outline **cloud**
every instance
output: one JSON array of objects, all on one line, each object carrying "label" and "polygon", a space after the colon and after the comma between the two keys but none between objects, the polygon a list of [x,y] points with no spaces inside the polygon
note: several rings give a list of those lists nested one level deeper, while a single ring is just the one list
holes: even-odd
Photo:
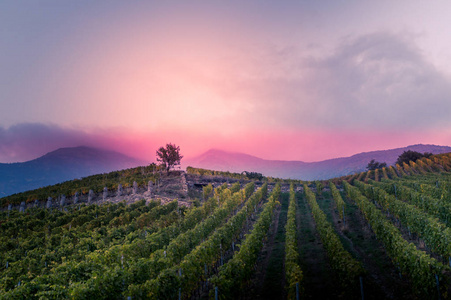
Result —
[{"label": "cloud", "polygon": [[218,147],[225,150],[246,151],[249,145],[255,148],[252,142],[254,133],[243,132],[238,135],[223,135],[219,133],[210,133],[204,134],[189,130],[181,130],[135,131],[127,128],[93,129],[86,130],[64,127],[54,124],[32,123],[22,123],[6,128],[0,127],[0,163],[7,163],[27,161],[41,156],[62,147],[87,146],[112,150],[150,162],[155,161],[155,152],[157,148],[168,143],[174,143],[180,146],[185,157],[193,156],[214,147]]},{"label": "cloud", "polygon": [[129,129],[92,129],[86,130],[75,128],[63,127],[55,124],[33,123],[22,123],[6,128],[0,127],[0,162],[4,163],[19,162],[31,160],[62,147],[68,147],[87,146],[117,151],[130,156],[150,161],[155,156],[148,153],[154,153],[154,149],[158,144],[153,143],[153,139],[160,143],[160,138],[136,132]]},{"label": "cloud", "polygon": [[[175,78],[180,78],[180,89],[174,87],[170,71],[156,91],[150,89],[148,95],[158,98],[158,102],[146,100],[142,103],[132,100],[101,105],[94,101],[87,103],[74,101],[59,105],[78,119],[82,116],[91,123],[58,122],[61,124],[77,124],[83,128],[41,123],[24,123],[5,128],[0,127],[0,162],[12,162],[32,159],[58,148],[84,145],[110,149],[152,161],[157,147],[172,142],[180,145],[186,158],[212,148],[245,152],[267,158],[315,160],[370,150],[365,144],[379,148],[403,146],[414,143],[426,143],[449,144],[451,128],[451,102],[448,98],[451,93],[451,80],[433,66],[417,46],[413,35],[379,32],[371,34],[343,39],[340,44],[326,55],[309,56],[312,52],[305,52],[299,47],[276,46],[256,49],[249,48],[233,57],[230,53],[210,58],[213,63],[197,67],[197,60],[188,65],[190,71],[177,73]],[[92,126],[122,126],[123,129],[94,130]],[[66,120],[66,115],[57,113],[50,111],[53,121],[58,123],[54,115]],[[103,116],[108,116],[113,122],[98,122]],[[135,120],[144,120],[134,127]],[[347,143],[353,146],[341,146]],[[8,111],[13,116],[15,111]]]},{"label": "cloud", "polygon": [[312,99],[328,107],[321,112],[328,118],[324,122],[329,126],[337,125],[351,128],[356,126],[370,128],[396,128],[400,129],[415,128],[436,128],[441,125],[450,125],[449,116],[451,112],[451,103],[448,99],[451,89],[451,82],[428,62],[408,36],[396,35],[388,33],[376,33],[345,41],[332,56],[320,61],[312,62],[311,79],[316,85],[308,85],[322,98]]},{"label": "cloud", "polygon": [[[299,49],[275,50],[260,58],[260,66],[252,71],[254,76],[241,79],[238,85],[243,94],[243,102],[253,104],[255,109],[253,113],[259,117],[263,126],[276,124],[289,128],[309,128],[339,130],[352,130],[356,128],[372,130],[438,129],[451,126],[451,102],[449,98],[451,91],[451,80],[433,66],[416,46],[413,35],[380,32],[371,34],[347,38],[327,56],[319,57],[305,57]],[[252,121],[257,121],[255,117],[250,116]]]},{"label": "cloud", "polygon": [[95,140],[95,135],[84,132],[79,130],[63,128],[59,126],[55,125],[36,123],[22,123],[6,128],[0,127],[0,162],[12,162],[30,160],[61,147],[67,147],[85,145],[92,145]]}]

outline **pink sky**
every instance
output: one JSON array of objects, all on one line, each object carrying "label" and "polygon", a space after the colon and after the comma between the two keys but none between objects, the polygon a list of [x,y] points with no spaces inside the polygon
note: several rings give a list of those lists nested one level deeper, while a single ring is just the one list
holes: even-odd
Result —
[{"label": "pink sky", "polygon": [[361,152],[397,148],[418,143],[444,145],[449,145],[449,132],[420,132],[358,131],[334,132],[311,130],[305,132],[273,130],[240,132],[232,135],[208,134],[201,134],[181,130],[150,133],[119,129],[90,131],[85,131],[38,124],[21,124],[0,132],[3,142],[0,148],[2,162],[13,162],[33,159],[60,147],[73,147],[81,145],[110,149],[151,162],[155,162],[155,152],[158,147],[170,142],[179,144],[182,153],[186,158],[198,155],[212,148],[233,152],[239,152],[251,154],[260,158],[278,160],[300,160],[308,162],[352,155]]},{"label": "pink sky", "polygon": [[126,4],[120,1],[79,1],[72,3],[49,1],[42,5],[30,2],[28,6],[3,0],[0,4],[0,69],[1,104],[0,117],[0,162],[24,161],[60,147],[84,144],[114,149],[153,162],[156,148],[168,142],[180,145],[185,156],[195,156],[211,148],[246,153],[268,159],[315,161],[350,155],[360,152],[400,147],[420,143],[451,145],[451,78],[451,38],[444,30],[451,21],[445,14],[447,3],[425,5],[420,1],[382,1],[360,4],[329,2],[320,3],[251,1],[221,3],[175,1],[170,4],[155,2]]}]

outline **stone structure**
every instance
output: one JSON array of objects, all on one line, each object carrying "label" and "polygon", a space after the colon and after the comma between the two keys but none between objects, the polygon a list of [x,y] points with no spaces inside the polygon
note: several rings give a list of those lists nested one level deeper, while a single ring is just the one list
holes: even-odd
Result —
[{"label": "stone structure", "polygon": [[122,196],[123,189],[122,184],[119,184],[117,192],[117,195],[118,197]]},{"label": "stone structure", "polygon": [[147,192],[150,193],[152,193],[152,189],[153,183],[154,182],[150,181],[148,183],[148,188]]},{"label": "stone structure", "polygon": [[65,195],[61,195],[60,204],[61,208],[62,207],[64,206],[66,202],[66,198]]},{"label": "stone structure", "polygon": [[103,192],[103,201],[105,201],[108,195],[108,191],[107,187],[104,187]]},{"label": "stone structure", "polygon": [[52,206],[52,198],[50,197],[49,196],[46,204],[46,208],[51,208]]},{"label": "stone structure", "polygon": [[94,193],[93,190],[89,190],[88,197],[88,203],[91,203],[94,197]]},{"label": "stone structure", "polygon": [[78,190],[75,194],[73,203],[76,204],[78,204],[79,200],[79,195]]},{"label": "stone structure", "polygon": [[25,210],[25,205],[26,205],[25,201],[22,201],[20,205],[19,212],[22,212],[22,214]]},{"label": "stone structure", "polygon": [[133,195],[136,195],[138,190],[138,185],[136,181],[134,181],[133,184]]}]

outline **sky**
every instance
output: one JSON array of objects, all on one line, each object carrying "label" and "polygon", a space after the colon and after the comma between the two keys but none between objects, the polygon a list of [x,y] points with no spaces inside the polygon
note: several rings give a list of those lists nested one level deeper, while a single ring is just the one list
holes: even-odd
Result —
[{"label": "sky", "polygon": [[179,145],[185,157],[195,156],[212,148],[245,153],[268,159],[315,161],[352,155],[359,152],[395,148],[415,144],[451,145],[451,36],[448,31],[451,26],[451,1],[256,1],[56,1],[19,1],[1,0],[0,5],[0,162],[26,161],[61,147],[85,145],[111,149],[149,161],[154,161],[156,148],[170,142]]}]

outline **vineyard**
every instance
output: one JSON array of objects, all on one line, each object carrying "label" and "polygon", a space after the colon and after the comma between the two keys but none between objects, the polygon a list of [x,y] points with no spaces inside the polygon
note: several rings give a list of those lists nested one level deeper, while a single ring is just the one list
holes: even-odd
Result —
[{"label": "vineyard", "polygon": [[[451,293],[451,154],[441,154],[411,162],[325,181],[307,182],[260,177],[253,173],[240,174],[191,168],[173,178],[169,178],[155,166],[144,167],[93,176],[0,199],[0,299],[450,299]],[[49,198],[58,199],[60,205],[46,206]],[[169,184],[182,186],[171,194]]]}]

